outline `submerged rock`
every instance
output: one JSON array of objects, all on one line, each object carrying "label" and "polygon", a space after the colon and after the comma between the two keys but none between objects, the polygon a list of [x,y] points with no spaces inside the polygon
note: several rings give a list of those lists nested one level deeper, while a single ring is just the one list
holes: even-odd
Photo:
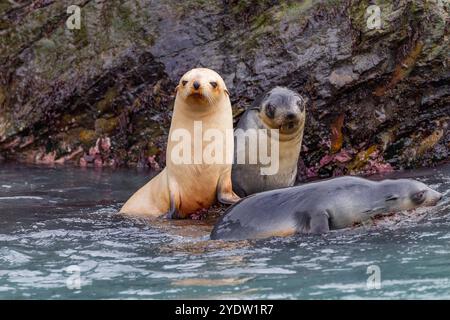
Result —
[{"label": "submerged rock", "polygon": [[[47,162],[60,159],[90,165],[162,166],[173,101],[173,91],[180,76],[189,69],[200,66],[212,68],[221,74],[229,87],[236,116],[259,94],[276,85],[288,86],[310,98],[299,176],[331,175],[435,164],[448,158],[450,143],[448,124],[450,116],[449,4],[444,1],[378,1],[381,15],[379,28],[371,29],[370,1],[298,1],[254,0],[192,1],[135,0],[131,1],[51,0],[10,2],[0,5],[0,158],[21,161]],[[81,30],[70,30],[66,27],[67,7],[74,4],[81,6]],[[108,137],[112,146],[109,150],[89,158],[89,150]],[[84,150],[73,155],[80,147]]]}]

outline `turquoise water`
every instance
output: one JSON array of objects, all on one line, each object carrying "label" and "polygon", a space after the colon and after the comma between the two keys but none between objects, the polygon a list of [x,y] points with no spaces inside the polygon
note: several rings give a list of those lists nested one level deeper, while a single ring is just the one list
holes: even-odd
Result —
[{"label": "turquoise water", "polygon": [[[207,240],[212,221],[161,221],[153,227],[144,222],[123,218],[115,213],[132,192],[149,179],[149,173],[132,170],[98,171],[93,169],[29,167],[13,165],[0,165],[0,299],[64,299],[107,299],[111,298],[182,299],[210,298],[215,299],[258,299],[381,298],[386,299],[409,298],[450,298],[450,166],[401,174],[396,176],[415,176],[446,196],[437,207],[399,215],[373,225],[330,233],[325,236],[308,236],[228,243]],[[380,289],[369,288],[367,284],[369,265],[380,270]]]}]

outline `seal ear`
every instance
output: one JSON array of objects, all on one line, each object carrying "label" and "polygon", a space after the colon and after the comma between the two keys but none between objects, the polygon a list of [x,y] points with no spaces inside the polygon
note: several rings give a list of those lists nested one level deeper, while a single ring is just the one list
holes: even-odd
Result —
[{"label": "seal ear", "polygon": [[228,96],[230,96],[229,91],[228,92],[227,88],[225,88],[224,91]]},{"label": "seal ear", "polygon": [[297,103],[298,107],[299,107],[301,112],[304,112],[306,108],[309,104],[309,102],[308,98],[304,98],[303,96],[299,95],[300,100]]},{"label": "seal ear", "polygon": [[311,98],[307,96],[301,95],[303,96],[301,96],[304,102],[305,106],[309,106],[311,103]]},{"label": "seal ear", "polygon": [[175,88],[174,93],[176,94],[178,92],[179,86],[178,84]]}]

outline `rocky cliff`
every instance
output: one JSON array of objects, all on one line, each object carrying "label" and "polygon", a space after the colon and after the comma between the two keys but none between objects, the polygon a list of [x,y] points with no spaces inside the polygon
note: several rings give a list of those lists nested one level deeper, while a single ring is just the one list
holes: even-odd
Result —
[{"label": "rocky cliff", "polygon": [[[431,165],[448,159],[450,147],[450,103],[449,4],[448,0],[351,1],[347,0],[321,1],[232,0],[214,1],[115,0],[105,1],[83,0],[16,0],[0,2],[0,158],[35,163],[71,162],[82,165],[113,166],[123,165],[160,167],[164,162],[164,151],[170,120],[175,84],[184,72],[194,67],[202,66],[214,69],[223,76],[230,91],[236,117],[260,93],[276,85],[285,85],[307,96],[310,101],[300,168],[300,178],[357,172],[377,172],[398,168]],[[81,7],[81,28],[70,30],[66,24],[70,4]],[[372,3],[379,7],[379,24],[374,28],[374,12],[367,9]]]}]

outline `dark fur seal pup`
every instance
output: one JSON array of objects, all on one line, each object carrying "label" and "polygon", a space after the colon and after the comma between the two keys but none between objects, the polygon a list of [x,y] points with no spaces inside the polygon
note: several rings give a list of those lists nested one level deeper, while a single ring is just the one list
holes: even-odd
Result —
[{"label": "dark fur seal pup", "polygon": [[299,186],[269,191],[253,195],[243,199],[228,209],[224,216],[216,224],[211,234],[211,239],[237,240],[246,239],[255,239],[276,236],[286,236],[298,233],[322,234],[327,232],[331,229],[342,229],[366,221],[376,215],[411,209],[424,206],[433,206],[442,198],[442,194],[433,190],[421,182],[409,179],[387,180],[377,182],[355,177],[342,177],[334,179],[306,184]]},{"label": "dark fur seal pup", "polygon": [[[301,147],[305,122],[305,114],[306,100],[296,92],[283,87],[276,87],[257,99],[249,109],[241,116],[235,131],[235,153],[232,174],[233,189],[241,197],[255,193],[294,185],[297,173],[297,164]],[[265,163],[260,153],[261,143],[263,139],[268,142],[267,155],[272,160],[270,164]],[[273,144],[275,139],[278,144],[278,152],[273,152]],[[271,135],[270,129],[278,129],[278,137]],[[257,129],[266,129],[268,133],[258,130],[258,134],[252,135]],[[252,137],[254,142],[248,141]],[[252,151],[251,147],[256,147]]]}]

